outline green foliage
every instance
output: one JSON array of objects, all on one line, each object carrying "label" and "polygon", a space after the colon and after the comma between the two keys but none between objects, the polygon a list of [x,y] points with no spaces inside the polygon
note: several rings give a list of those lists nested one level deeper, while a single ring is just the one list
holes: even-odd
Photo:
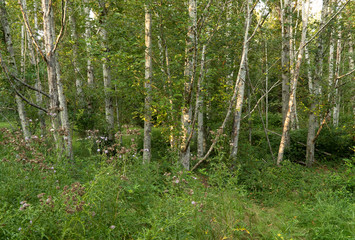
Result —
[{"label": "green foliage", "polygon": [[[339,162],[344,158],[349,158],[353,153],[352,147],[355,145],[354,141],[351,135],[342,128],[323,128],[319,136],[316,141],[315,148],[320,151],[316,151],[316,157],[317,161],[324,162],[324,161]],[[285,154],[287,158],[291,160],[300,162],[304,161],[306,153],[306,147],[298,143],[300,142],[306,144],[307,136],[307,129],[299,129],[301,130],[291,131],[290,135],[291,141],[290,146],[287,150]],[[325,154],[321,152],[329,153],[330,154]]]}]

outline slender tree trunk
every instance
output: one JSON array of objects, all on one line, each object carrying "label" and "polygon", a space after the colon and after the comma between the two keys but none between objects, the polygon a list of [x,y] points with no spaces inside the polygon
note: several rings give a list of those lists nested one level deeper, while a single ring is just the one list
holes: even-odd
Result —
[{"label": "slender tree trunk", "polygon": [[[232,88],[233,86],[233,79],[234,71],[233,62],[230,55],[231,55],[230,45],[227,45],[227,54],[226,59],[227,73],[227,86]],[[229,1],[227,4],[227,20],[226,18],[227,24],[226,23],[227,27],[226,37],[229,38],[230,38],[231,34],[231,19],[232,15],[233,1]]]},{"label": "slender tree trunk", "polygon": [[[294,34],[293,27],[292,8],[292,4],[291,0],[289,2],[290,6],[289,7],[289,11],[287,16],[289,27],[288,26],[289,32],[289,48],[290,72],[290,76],[294,76],[294,66],[295,58],[294,54],[295,50],[295,41],[297,28],[296,29],[295,27],[295,32]],[[296,130],[297,128],[297,102],[296,93],[294,96],[294,103],[293,107],[291,111],[291,130]],[[286,141],[289,142],[289,139]],[[296,23],[296,28],[297,26],[297,24]]]},{"label": "slender tree trunk", "polygon": [[[289,17],[291,5],[291,0],[280,0],[281,6],[281,21],[282,43],[282,51],[281,55],[282,73],[282,110],[283,124],[284,124],[286,117],[288,106],[290,92],[289,88],[290,80],[290,55],[289,57],[290,49],[290,26]],[[286,136],[286,142],[288,142],[288,136]]]},{"label": "slender tree trunk", "polygon": [[109,60],[110,61],[108,56],[109,52],[109,48],[107,42],[108,41],[107,32],[105,28],[105,26],[101,26],[100,35],[101,33],[102,41],[102,48],[103,48],[105,52],[105,56],[103,58],[103,65],[102,63],[103,69],[104,90],[105,98],[105,114],[107,126],[108,139],[112,142],[114,135],[114,112],[112,96],[112,95],[111,72],[109,64]]},{"label": "slender tree trunk", "polygon": [[330,43],[329,50],[329,56],[328,60],[329,70],[328,69],[329,74],[328,81],[328,102],[330,102],[334,85],[334,45],[335,47],[334,31],[335,30],[331,29]]},{"label": "slender tree trunk", "polygon": [[161,63],[162,67],[161,66],[162,71],[165,76],[165,82],[164,87],[167,91],[169,103],[169,110],[170,110],[168,114],[169,130],[170,131],[169,136],[169,142],[172,150],[175,146],[176,142],[175,144],[174,128],[175,130],[174,121],[175,117],[174,116],[172,94],[172,86],[170,70],[170,64],[168,48],[167,43],[164,32],[163,19],[162,21],[161,15],[157,14],[157,16],[160,20],[159,26],[160,34],[159,36],[158,34],[158,45],[160,52]]},{"label": "slender tree trunk", "polygon": [[[315,62],[316,66],[316,73],[315,78],[309,77],[309,91],[311,103],[309,110],[308,133],[307,137],[306,158],[306,164],[309,168],[314,164],[315,160],[314,153],[315,155],[315,137],[316,131],[315,133],[317,123],[316,116],[317,107],[319,103],[320,87],[320,83],[322,79],[323,75],[323,61],[325,53],[324,50],[324,45],[325,33],[320,33],[318,40],[318,48],[316,54]],[[326,22],[326,19],[328,7],[328,0],[323,0],[322,12],[321,17],[321,27],[323,27]],[[309,63],[308,52],[306,48],[306,59],[308,62],[310,68],[310,61]],[[307,71],[310,71],[309,67]]]},{"label": "slender tree trunk", "polygon": [[[349,45],[349,66],[350,70],[351,70],[355,69],[354,58],[353,43],[352,39],[351,32],[349,32],[349,39],[348,37]],[[355,116],[355,97],[354,95],[351,99],[352,103],[352,106],[353,116]]]},{"label": "slender tree trunk", "polygon": [[[94,77],[93,68],[91,60],[92,56],[91,36],[91,31],[90,12],[90,8],[87,6],[89,5],[88,0],[84,0],[84,4],[85,24],[85,37],[87,56],[87,79],[89,87],[93,88],[94,82]],[[91,104],[89,101],[88,106],[90,108],[92,108]]]},{"label": "slender tree trunk", "polygon": [[152,91],[151,83],[153,74],[152,73],[152,31],[151,33],[152,27],[152,20],[150,6],[145,4],[145,47],[146,45],[145,54],[145,91],[146,95],[145,100],[145,106],[144,129],[144,140],[143,159],[143,163],[149,163],[151,160],[151,133],[152,125],[151,121],[152,115],[151,107],[152,95],[151,91]]},{"label": "slender tree trunk", "polygon": [[204,126],[204,113],[203,109],[204,105],[203,84],[204,80],[204,74],[205,68],[204,70],[205,62],[205,57],[206,45],[203,45],[202,49],[201,60],[200,75],[199,77],[200,79],[198,88],[199,90],[198,100],[196,104],[198,105],[198,120],[197,141],[197,157],[202,158],[204,154]]},{"label": "slender tree trunk", "polygon": [[186,55],[184,75],[185,76],[184,97],[184,101],[182,111],[182,120],[181,118],[182,126],[182,135],[180,157],[180,161],[183,166],[188,171],[190,167],[190,145],[188,141],[187,141],[191,131],[192,111],[192,95],[193,85],[195,74],[195,60],[197,43],[196,41],[197,19],[197,5],[196,0],[189,0],[189,9],[188,7],[189,15],[189,24],[187,36],[186,47]]},{"label": "slender tree trunk", "polygon": [[[39,61],[38,51],[37,53],[36,51],[35,56],[36,73],[36,77],[35,82],[36,80],[35,86],[37,89],[42,91],[42,84],[40,76]],[[38,117],[40,122],[41,134],[44,135],[46,134],[46,127],[45,116],[42,110],[38,110]],[[38,27],[37,7],[37,0],[33,2],[34,22],[34,33],[35,37],[37,37],[39,28]],[[38,93],[40,92],[35,92],[36,100],[37,105],[42,106],[43,104],[43,99],[42,94]],[[32,42],[31,40],[31,44],[32,46]]]},{"label": "slender tree trunk", "polygon": [[287,115],[286,116],[283,128],[283,133],[281,138],[279,150],[278,154],[277,163],[278,165],[282,162],[286,145],[286,138],[288,134],[290,127],[291,115],[291,111],[294,104],[294,97],[296,92],[298,79],[303,55],[304,48],[306,40],[307,27],[308,23],[309,7],[309,0],[305,0],[303,3],[302,10],[302,24],[303,22],[302,31],[302,35],[300,44],[298,52],[298,55],[295,67],[294,74],[292,77],[291,88],[291,94],[289,99]]},{"label": "slender tree trunk", "polygon": [[232,147],[230,157],[234,159],[237,155],[238,147],[238,143],[240,128],[241,117],[244,100],[244,96],[246,76],[248,60],[248,48],[249,30],[251,22],[251,18],[250,7],[251,2],[252,1],[248,0],[245,11],[245,31],[244,38],[242,55],[242,59],[240,63],[240,67],[237,78],[237,87],[238,91],[237,96],[235,108],[234,119],[234,123],[232,139]]},{"label": "slender tree trunk", "polygon": [[342,45],[341,41],[342,35],[341,25],[339,23],[338,28],[338,32],[337,47],[336,51],[335,70],[335,78],[336,76],[335,85],[335,94],[334,92],[335,105],[333,108],[333,125],[334,127],[338,127],[339,123],[340,105],[340,99],[339,88],[338,86],[340,85],[338,77],[340,76],[341,58]]},{"label": "slender tree trunk", "polygon": [[[44,37],[46,56],[47,69],[49,90],[50,92],[50,112],[52,124],[54,139],[56,141],[59,143],[58,148],[63,142],[63,147],[66,153],[67,157],[71,159],[73,158],[72,146],[72,142],[67,106],[66,101],[63,90],[63,86],[61,80],[60,65],[59,67],[58,56],[54,50],[55,38],[56,40],[54,22],[53,9],[50,0],[42,0],[43,21],[44,33]],[[60,136],[58,135],[63,135],[63,141],[59,142]],[[59,125],[58,112],[60,115],[60,123]],[[61,128],[58,127],[61,123]]]},{"label": "slender tree trunk", "polygon": [[[4,34],[4,37],[8,53],[10,58],[9,59],[10,66],[12,73],[16,76],[18,76],[18,70],[15,58],[15,53],[13,47],[12,39],[10,29],[9,23],[8,22],[6,8],[4,0],[0,0],[0,14],[1,22]],[[16,102],[22,130],[25,139],[29,139],[31,136],[28,125],[25,108],[24,102],[22,100],[17,94],[15,94],[15,98]]]},{"label": "slender tree trunk", "polygon": [[268,62],[268,53],[267,40],[265,40],[265,93],[266,91],[265,100],[265,126],[267,130],[268,128],[268,109],[269,105],[268,83],[269,79],[267,78],[269,77],[268,72],[268,67],[269,69]]},{"label": "slender tree trunk", "polygon": [[69,21],[71,29],[71,39],[73,42],[72,46],[73,56],[72,62],[74,70],[75,76],[75,78],[76,94],[79,108],[82,109],[84,106],[84,98],[82,86],[82,81],[80,75],[80,71],[81,71],[78,58],[79,60],[78,43],[78,37],[76,27],[77,23],[76,22],[76,17],[74,12],[72,6],[73,3],[69,3],[71,4],[70,10]]}]

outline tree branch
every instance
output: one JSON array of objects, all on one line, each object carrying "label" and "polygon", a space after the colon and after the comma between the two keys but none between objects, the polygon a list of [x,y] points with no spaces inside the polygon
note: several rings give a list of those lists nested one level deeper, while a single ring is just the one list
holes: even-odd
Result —
[{"label": "tree branch", "polygon": [[57,38],[54,46],[52,50],[52,52],[53,54],[56,50],[59,43],[59,42],[63,36],[65,25],[66,14],[67,8],[67,1],[62,0],[62,14],[61,27],[60,32]]},{"label": "tree branch", "polygon": [[8,70],[2,59],[2,56],[0,52],[0,63],[3,70],[5,74],[6,78],[10,84],[10,85],[17,95],[27,103],[32,106],[43,111],[43,112],[48,113],[48,111],[40,106],[34,103],[33,103],[26,98],[16,89],[15,85],[11,80]]},{"label": "tree branch", "polygon": [[26,13],[24,11],[23,6],[21,0],[18,0],[18,3],[20,7],[21,11],[25,24],[26,27],[29,33],[31,38],[37,49],[37,50],[40,54],[44,61],[47,63],[47,59],[46,57],[39,46],[39,45],[36,39],[33,34],[32,30],[28,22],[28,19]]},{"label": "tree branch", "polygon": [[[318,31],[305,43],[303,47],[307,46],[309,43],[313,41],[318,34],[322,32],[327,25],[339,14],[350,1],[351,0],[347,0],[347,2],[332,16]],[[294,54],[296,55],[299,53]]]},{"label": "tree branch", "polygon": [[10,74],[13,79],[14,79],[18,82],[30,89],[40,93],[48,98],[50,98],[50,95],[47,93],[39,89],[34,87],[19,79],[19,78],[12,74]]}]

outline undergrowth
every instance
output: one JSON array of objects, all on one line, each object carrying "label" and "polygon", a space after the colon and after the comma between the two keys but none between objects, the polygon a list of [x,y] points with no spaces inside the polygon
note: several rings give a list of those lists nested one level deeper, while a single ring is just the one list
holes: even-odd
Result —
[{"label": "undergrowth", "polygon": [[126,148],[118,144],[106,146],[104,138],[93,132],[87,137],[75,142],[77,157],[74,161],[67,160],[57,152],[47,137],[35,137],[28,143],[17,134],[4,129],[0,132],[0,239],[350,239],[355,236],[354,173],[354,159],[345,159],[343,165],[336,169],[321,166],[311,169],[286,161],[282,167],[277,167],[264,160],[248,158],[231,168],[220,154],[209,161],[208,167],[192,173],[181,171],[173,154],[167,159],[157,159],[149,164],[143,165],[134,137],[125,136]]}]

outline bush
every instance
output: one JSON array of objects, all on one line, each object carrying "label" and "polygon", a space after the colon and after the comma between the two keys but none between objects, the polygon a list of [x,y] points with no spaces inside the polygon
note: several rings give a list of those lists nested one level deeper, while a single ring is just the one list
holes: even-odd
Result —
[{"label": "bush", "polygon": [[[349,158],[352,156],[353,152],[351,148],[355,145],[354,141],[351,135],[344,130],[340,128],[323,128],[316,142],[315,146],[318,151],[315,152],[315,156],[318,161],[325,162],[338,162],[345,158]],[[306,147],[298,143],[299,142],[306,144],[307,142],[307,129],[299,129],[301,130],[290,131],[290,140],[291,138],[290,146],[285,153],[285,157],[292,161],[299,162],[304,162],[306,157]],[[326,152],[332,154],[329,156],[321,152]]]}]

